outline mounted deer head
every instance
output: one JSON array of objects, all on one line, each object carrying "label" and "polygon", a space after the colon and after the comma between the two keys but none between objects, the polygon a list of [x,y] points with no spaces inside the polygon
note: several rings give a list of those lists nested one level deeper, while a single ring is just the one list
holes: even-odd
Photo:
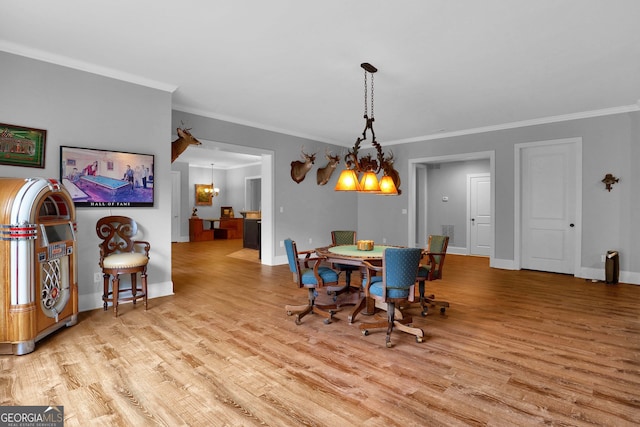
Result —
[{"label": "mounted deer head", "polygon": [[177,128],[178,139],[177,139],[171,143],[171,161],[172,163],[186,150],[189,145],[201,145],[201,142],[191,135],[190,129]]},{"label": "mounted deer head", "polygon": [[315,159],[315,153],[311,154],[304,153],[304,147],[303,145],[302,150],[301,158],[305,161],[291,161],[291,176],[293,180],[297,183],[303,181],[307,173],[312,167],[314,163]]},{"label": "mounted deer head", "polygon": [[393,168],[394,159],[393,161],[394,156],[392,151],[390,157],[386,158],[382,161],[382,169],[384,170],[384,174],[391,177],[396,187],[399,196],[401,193],[400,186],[401,180],[398,172]]},{"label": "mounted deer head", "polygon": [[328,161],[325,167],[317,169],[317,185],[323,185],[327,184],[331,176],[335,170],[340,160],[340,155],[332,156],[328,150],[325,150],[325,156]]}]

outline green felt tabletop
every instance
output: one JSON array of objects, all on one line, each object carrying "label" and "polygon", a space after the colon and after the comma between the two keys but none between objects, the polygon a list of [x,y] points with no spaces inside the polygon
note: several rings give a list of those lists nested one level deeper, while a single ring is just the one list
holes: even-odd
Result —
[{"label": "green felt tabletop", "polygon": [[328,251],[337,255],[357,257],[364,258],[382,258],[385,249],[392,246],[380,245],[374,245],[373,250],[367,251],[357,249],[357,245],[341,245],[328,248]]}]

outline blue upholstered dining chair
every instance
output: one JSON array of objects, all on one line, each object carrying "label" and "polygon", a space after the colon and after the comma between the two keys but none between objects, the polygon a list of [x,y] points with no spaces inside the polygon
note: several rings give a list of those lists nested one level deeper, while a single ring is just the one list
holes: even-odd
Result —
[{"label": "blue upholstered dining chair", "polygon": [[286,305],[285,308],[287,315],[295,315],[295,323],[299,325],[302,319],[306,314],[313,313],[317,314],[325,318],[324,323],[327,324],[331,323],[334,312],[337,308],[335,304],[325,305],[320,305],[316,304],[317,289],[325,287],[330,289],[338,286],[339,273],[328,267],[321,265],[323,258],[319,257],[311,257],[313,251],[304,251],[298,252],[296,242],[287,238],[284,242],[290,270],[293,274],[294,280],[300,288],[307,288],[308,292],[308,303],[304,305]]},{"label": "blue upholstered dining chair", "polygon": [[[399,309],[407,303],[414,301],[416,277],[423,249],[417,248],[386,248],[383,253],[382,266],[375,266],[366,261],[362,262],[367,267],[367,274],[364,280],[365,296],[387,304],[387,318],[385,322],[359,324],[364,336],[369,335],[369,330],[375,328],[387,328],[386,343],[387,348],[392,346],[390,338],[394,328],[415,336],[418,343],[423,341],[424,333],[422,329],[411,326],[412,318],[403,314]],[[382,274],[376,275],[377,271]]]},{"label": "blue upholstered dining chair", "polygon": [[427,315],[429,306],[440,306],[440,313],[445,314],[446,308],[450,306],[449,302],[435,299],[435,295],[431,294],[425,297],[425,282],[442,279],[442,275],[445,258],[449,240],[449,236],[437,235],[429,235],[427,249],[423,253],[423,261],[426,257],[427,263],[420,265],[416,279],[419,285],[419,303],[422,309],[421,313],[422,317]]}]

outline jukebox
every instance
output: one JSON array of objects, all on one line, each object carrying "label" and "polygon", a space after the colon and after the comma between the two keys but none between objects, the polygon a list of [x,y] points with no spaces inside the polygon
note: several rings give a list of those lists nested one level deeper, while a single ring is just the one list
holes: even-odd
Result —
[{"label": "jukebox", "polygon": [[32,352],[37,341],[64,326],[72,326],[77,322],[78,306],[75,210],[71,196],[58,180],[39,178],[0,178],[0,276],[0,354],[15,354],[20,355]]}]

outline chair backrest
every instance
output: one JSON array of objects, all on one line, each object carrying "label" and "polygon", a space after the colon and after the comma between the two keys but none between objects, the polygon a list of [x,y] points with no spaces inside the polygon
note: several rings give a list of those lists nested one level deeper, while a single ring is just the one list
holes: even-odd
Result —
[{"label": "chair backrest", "polygon": [[285,239],[284,244],[288,260],[289,267],[291,272],[295,274],[299,274],[299,268],[298,259],[297,246],[295,242],[291,239]]},{"label": "chair backrest", "polygon": [[293,275],[293,280],[300,287],[304,286],[302,278],[303,271],[300,267],[301,260],[298,252],[296,242],[289,238],[284,240],[284,244],[287,255],[290,270]]},{"label": "chair backrest", "polygon": [[331,232],[332,245],[351,245],[356,244],[356,232],[349,230],[335,230]]},{"label": "chair backrest", "polygon": [[133,252],[134,242],[133,237],[137,234],[138,230],[137,223],[131,218],[123,216],[108,216],[100,219],[96,225],[96,230],[98,237],[103,240],[99,245],[101,252],[101,256],[105,257],[113,253],[120,253]]},{"label": "chair backrest", "polygon": [[415,285],[416,277],[422,254],[422,248],[386,248],[383,254],[383,278],[386,288],[399,289],[408,289]]},{"label": "chair backrest", "polygon": [[429,235],[428,240],[427,252],[430,252],[436,254],[443,254],[441,255],[433,255],[436,265],[434,277],[430,278],[433,280],[442,278],[442,271],[449,240],[449,236],[439,235]]}]

